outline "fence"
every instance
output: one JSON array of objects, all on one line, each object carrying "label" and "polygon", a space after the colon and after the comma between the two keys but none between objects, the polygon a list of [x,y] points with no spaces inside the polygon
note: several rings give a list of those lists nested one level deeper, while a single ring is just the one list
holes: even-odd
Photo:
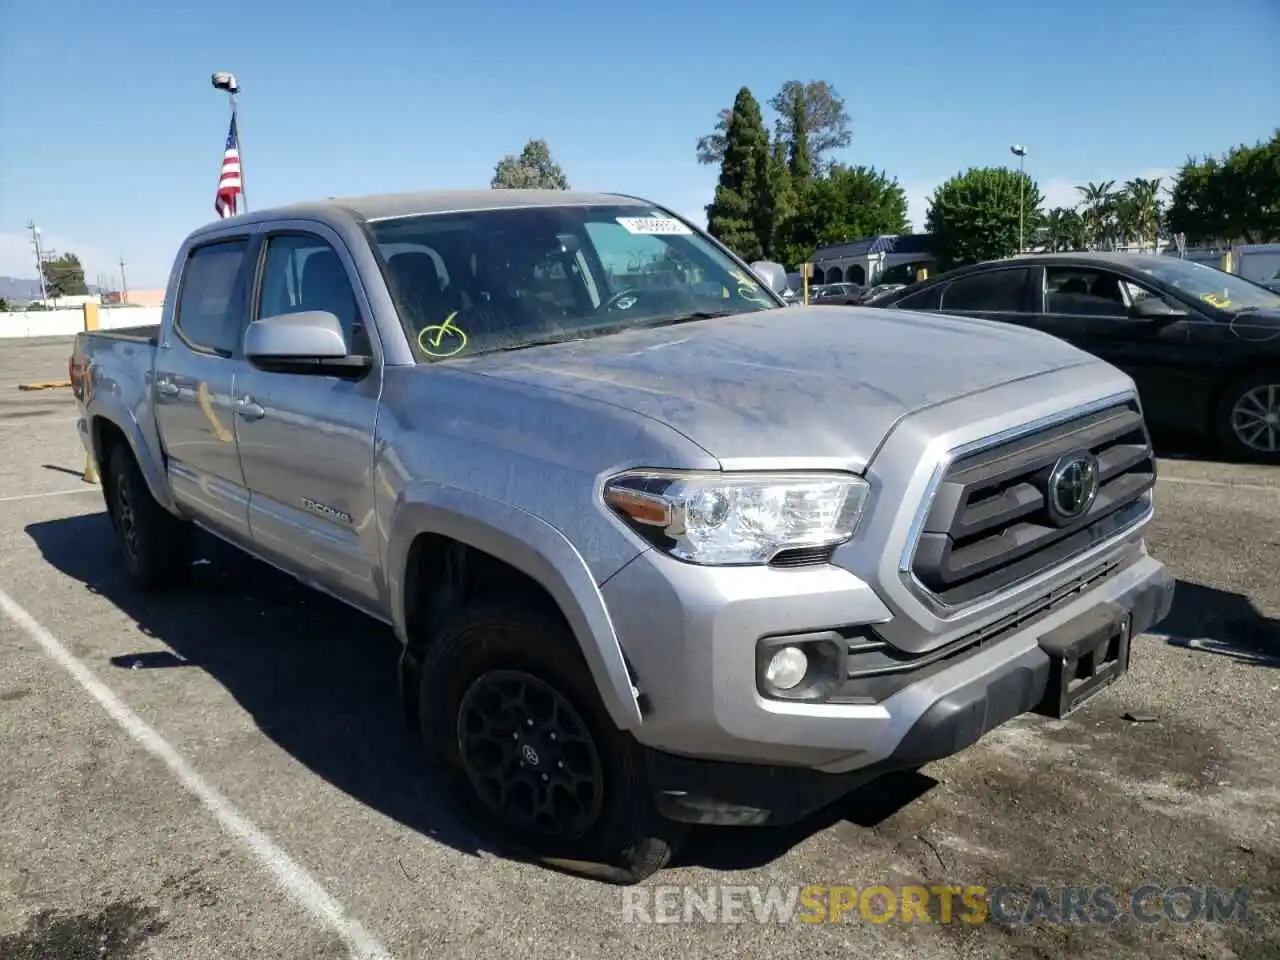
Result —
[{"label": "fence", "polygon": [[[86,311],[82,308],[57,310],[28,312],[0,312],[0,338],[68,337],[86,329]],[[159,324],[161,317],[161,307],[122,307],[118,308],[98,308],[97,313],[97,328],[105,330]]]}]

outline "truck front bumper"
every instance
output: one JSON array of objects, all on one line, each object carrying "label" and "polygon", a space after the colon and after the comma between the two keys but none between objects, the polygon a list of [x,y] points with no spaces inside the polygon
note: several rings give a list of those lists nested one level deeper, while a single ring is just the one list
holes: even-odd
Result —
[{"label": "truck front bumper", "polygon": [[884,622],[891,615],[867,585],[843,569],[829,566],[804,570],[694,568],[653,552],[637,559],[604,585],[603,593],[639,686],[645,721],[633,731],[647,751],[651,777],[661,810],[672,819],[708,823],[780,823],[794,820],[883,773],[916,767],[963,750],[995,727],[1025,712],[1054,706],[1060,695],[1061,646],[1093,637],[1100,612],[1127,625],[1121,674],[1128,666],[1128,641],[1164,618],[1172,604],[1173,578],[1137,539],[1100,561],[1110,565],[1105,576],[950,661],[933,665],[878,702],[794,702],[766,696],[759,687],[756,648],[761,639]]}]

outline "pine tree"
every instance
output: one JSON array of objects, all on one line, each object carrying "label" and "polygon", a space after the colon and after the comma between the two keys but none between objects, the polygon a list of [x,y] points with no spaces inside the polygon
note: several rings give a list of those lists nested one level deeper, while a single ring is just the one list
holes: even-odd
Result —
[{"label": "pine tree", "polygon": [[770,147],[759,104],[745,85],[737,94],[725,134],[726,146],[713,202],[707,207],[708,231],[746,261],[759,260],[771,243],[773,208],[769,174]]}]

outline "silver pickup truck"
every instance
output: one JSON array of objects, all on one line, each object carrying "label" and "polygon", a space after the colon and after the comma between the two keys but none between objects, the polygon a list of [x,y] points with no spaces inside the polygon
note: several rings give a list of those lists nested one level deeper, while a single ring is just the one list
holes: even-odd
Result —
[{"label": "silver pickup truck", "polygon": [[172,584],[188,569],[195,526],[391,625],[402,643],[401,685],[408,718],[469,809],[517,850],[633,883],[663,866],[689,825],[791,822],[879,775],[954,754],[1019,713],[1065,716],[1128,670],[1132,639],[1168,613],[1174,584],[1142,540],[1151,512],[1156,465],[1133,382],[1114,368],[1050,336],[997,323],[848,307],[815,310],[783,305],[781,270],[750,268],[701,230],[653,203],[623,195],[489,190],[335,199],[236,216],[196,230],[177,252],[159,328],[78,336],[71,364],[82,442],[96,462],[128,572],[144,588]]}]

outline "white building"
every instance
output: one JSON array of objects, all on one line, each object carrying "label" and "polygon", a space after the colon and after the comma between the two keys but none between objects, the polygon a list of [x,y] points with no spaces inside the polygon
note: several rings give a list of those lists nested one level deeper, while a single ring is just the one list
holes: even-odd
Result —
[{"label": "white building", "polygon": [[849,282],[867,286],[885,282],[913,282],[919,268],[931,269],[936,260],[931,248],[932,236],[927,233],[901,236],[878,236],[818,247],[810,260],[813,270],[812,283],[816,285],[826,283]]}]

